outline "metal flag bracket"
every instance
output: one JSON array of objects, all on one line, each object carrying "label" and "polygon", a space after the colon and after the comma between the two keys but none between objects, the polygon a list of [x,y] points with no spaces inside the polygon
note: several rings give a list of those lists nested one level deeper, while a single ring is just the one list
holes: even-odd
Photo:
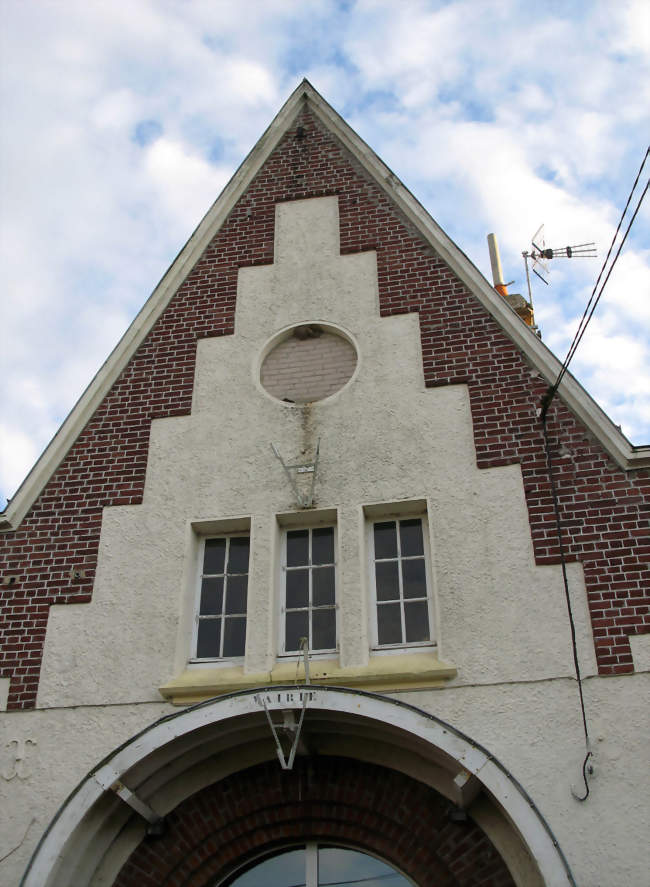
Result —
[{"label": "metal flag bracket", "polygon": [[[300,463],[287,464],[282,457],[273,443],[271,445],[274,454],[281,464],[289,481],[299,507],[304,508],[312,507],[315,482],[319,459],[320,439],[319,437],[313,461]],[[297,480],[297,476],[311,474],[311,482],[306,492],[301,493],[298,487]]]},{"label": "metal flag bracket", "polygon": [[[293,765],[300,742],[302,728],[309,695],[307,692],[302,692],[302,705],[299,718],[296,723],[296,712],[292,709],[281,709],[282,722],[274,722],[265,697],[262,700],[265,712],[275,743],[278,759],[283,770],[291,770]],[[307,639],[303,638],[300,643],[304,655],[305,669],[305,685],[309,686],[309,664]],[[280,737],[282,735],[291,737],[291,746],[287,755],[283,749]]]}]

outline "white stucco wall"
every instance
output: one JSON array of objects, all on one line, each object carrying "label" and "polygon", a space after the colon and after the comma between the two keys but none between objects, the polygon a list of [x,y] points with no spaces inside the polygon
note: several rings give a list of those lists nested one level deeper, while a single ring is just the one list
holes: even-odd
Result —
[{"label": "white stucco wall", "polygon": [[[2,779],[3,809],[12,812],[0,856],[25,839],[0,867],[14,877],[43,828],[74,784],[104,755],[166,709],[157,688],[181,673],[189,658],[197,563],[197,531],[236,518],[248,520],[252,531],[246,669],[252,673],[273,668],[278,644],[277,515],[299,510],[271,444],[290,462],[308,460],[320,438],[320,461],[315,490],[315,509],[336,510],[338,526],[338,587],[341,666],[363,666],[368,662],[371,609],[368,597],[363,505],[425,498],[428,508],[438,657],[458,667],[457,675],[444,689],[407,693],[408,700],[455,724],[497,755],[532,795],[558,835],[580,885],[643,884],[644,866],[640,832],[645,825],[642,732],[645,715],[638,692],[644,676],[602,679],[596,673],[581,567],[570,564],[569,575],[588,710],[594,722],[596,775],[589,800],[580,806],[567,787],[579,784],[583,747],[569,633],[560,567],[535,567],[519,466],[477,470],[466,386],[424,389],[417,314],[379,318],[375,253],[339,256],[337,198],[329,197],[277,206],[275,264],[240,270],[234,336],[199,340],[192,414],[153,422],[143,505],[105,509],[92,603],[51,607],[36,711],[4,716],[3,743],[11,773],[12,742],[29,740],[30,775]],[[360,363],[345,389],[322,402],[302,407],[278,403],[261,388],[258,371],[269,341],[288,326],[310,322],[337,325],[357,346]]]},{"label": "white stucco wall", "polygon": [[[278,205],[275,265],[240,270],[235,336],[199,341],[192,415],[153,422],[143,505],[105,510],[92,604],[51,608],[39,694],[39,707],[159,700],[157,689],[190,657],[188,622],[194,603],[192,523],[248,515],[252,528],[249,636],[246,664],[249,671],[270,670],[277,654],[277,598],[274,541],[276,514],[297,509],[293,494],[270,443],[290,462],[308,460],[321,438],[315,507],[337,510],[340,526],[339,598],[341,609],[340,665],[363,665],[368,661],[370,612],[365,576],[365,541],[361,519],[363,504],[426,498],[428,505],[440,653],[459,667],[459,682],[480,683],[572,674],[572,667],[559,567],[535,567],[519,466],[477,470],[467,387],[424,389],[417,314],[379,318],[375,253],[339,256],[337,200],[333,197]],[[284,328],[308,320],[340,326],[358,347],[359,367],[349,386],[327,400],[303,407],[281,404],[261,389],[258,370],[268,341]],[[579,566],[572,568],[584,670],[595,671]]]},{"label": "white stucco wall", "polygon": [[10,713],[0,717],[0,886],[12,887],[17,884],[41,835],[67,797],[87,773],[112,750],[170,710],[171,706],[161,703],[108,707],[73,707]]}]

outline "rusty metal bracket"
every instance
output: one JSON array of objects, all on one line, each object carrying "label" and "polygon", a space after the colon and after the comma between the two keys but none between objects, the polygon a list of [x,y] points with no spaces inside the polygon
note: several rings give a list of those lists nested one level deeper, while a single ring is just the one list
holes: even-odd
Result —
[{"label": "rusty metal bracket", "polygon": [[[314,459],[310,462],[287,464],[282,457],[274,444],[271,442],[271,447],[276,458],[280,461],[295,496],[298,505],[302,508],[307,508],[312,507],[315,482],[318,467],[320,444],[320,439],[319,437],[316,448]],[[301,493],[298,487],[296,477],[303,474],[311,474],[311,483],[306,494]]]}]

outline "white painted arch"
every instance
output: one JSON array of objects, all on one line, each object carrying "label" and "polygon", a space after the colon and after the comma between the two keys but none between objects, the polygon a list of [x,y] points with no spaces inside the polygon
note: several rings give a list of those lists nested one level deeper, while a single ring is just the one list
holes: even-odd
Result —
[{"label": "white painted arch", "polygon": [[[157,721],[111,753],[88,774],[60,808],[37,846],[20,887],[84,887],[109,882],[142,838],[147,822],[137,816],[131,839],[124,837],[126,824],[139,804],[163,817],[186,798],[215,780],[276,756],[264,706],[271,710],[301,709],[306,695],[305,736],[319,742],[319,752],[328,753],[328,737],[336,737],[335,753],[384,764],[430,784],[456,804],[470,808],[479,791],[500,813],[535,864],[535,881],[547,887],[576,887],[569,866],[548,824],[520,784],[492,754],[451,725],[404,702],[376,694],[343,688],[315,687],[302,684],[243,691],[203,702]],[[118,797],[130,796],[131,807]],[[530,873],[521,884],[530,882]]]}]

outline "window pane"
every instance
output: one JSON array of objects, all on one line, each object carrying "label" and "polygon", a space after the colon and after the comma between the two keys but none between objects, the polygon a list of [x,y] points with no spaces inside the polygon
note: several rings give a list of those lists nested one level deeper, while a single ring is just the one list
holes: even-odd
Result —
[{"label": "window pane", "polygon": [[363,881],[363,887],[409,887],[410,882],[386,863],[358,851],[347,849],[330,847],[318,849],[318,882],[321,887],[334,884],[344,887],[351,885],[360,885]]},{"label": "window pane", "polygon": [[293,652],[300,650],[300,641],[303,637],[308,638],[308,611],[294,611],[285,614],[286,618],[285,652]]},{"label": "window pane", "polygon": [[201,588],[200,615],[220,615],[222,611],[222,603],[223,581],[223,577],[216,577],[212,578],[203,578]]},{"label": "window pane", "polygon": [[245,614],[247,611],[247,590],[248,576],[232,576],[228,578],[226,597],[226,606],[225,610],[226,614]]},{"label": "window pane", "polygon": [[410,643],[417,642],[425,642],[430,640],[429,632],[428,609],[427,601],[405,602],[405,616],[406,642]]},{"label": "window pane", "polygon": [[426,586],[425,564],[424,559],[418,559],[402,561],[403,593],[405,598],[409,598],[426,597],[427,593]]},{"label": "window pane", "polygon": [[287,566],[308,565],[309,530],[298,530],[296,531],[291,531],[287,533]]},{"label": "window pane", "polygon": [[323,567],[312,570],[312,602],[314,606],[326,605],[335,603],[335,567]]},{"label": "window pane", "polygon": [[422,523],[421,519],[411,519],[400,521],[400,533],[401,555],[404,557],[424,554],[423,546]]},{"label": "window pane", "polygon": [[332,527],[329,528],[322,528],[314,529],[312,535],[312,564],[330,564],[334,563],[334,531]]},{"label": "window pane", "polygon": [[214,619],[200,619],[198,626],[197,653],[197,658],[211,658],[220,656],[220,642],[221,624],[222,620],[219,618]]},{"label": "window pane", "polygon": [[220,574],[224,572],[224,562],[226,542],[225,538],[217,539],[206,539],[205,544],[203,573],[212,574]]},{"label": "window pane", "polygon": [[245,618],[234,617],[236,618],[228,618],[224,620],[224,640],[223,657],[237,657],[244,656],[245,650],[246,622]]},{"label": "window pane", "polygon": [[375,564],[376,572],[377,600],[394,600],[399,599],[398,561],[388,561],[386,562],[379,562]]},{"label": "window pane", "polygon": [[396,525],[394,521],[374,523],[375,559],[389,558],[397,556],[397,548]]},{"label": "window pane", "polygon": [[335,611],[333,607],[332,609],[316,610],[312,610],[312,650],[327,649],[334,649],[336,645]]},{"label": "window pane", "polygon": [[249,551],[249,537],[235,537],[230,539],[230,544],[228,566],[228,573],[248,573]]},{"label": "window pane", "polygon": [[390,604],[380,604],[377,609],[378,629],[378,644],[394,644],[403,643],[401,627],[400,604]]},{"label": "window pane", "polygon": [[309,602],[309,569],[286,570],[286,608],[289,609],[300,607],[307,607]]},{"label": "window pane", "polygon": [[288,887],[293,884],[297,887],[305,887],[305,850],[303,848],[282,852],[278,855],[257,864],[231,882],[228,882],[229,887]]}]

